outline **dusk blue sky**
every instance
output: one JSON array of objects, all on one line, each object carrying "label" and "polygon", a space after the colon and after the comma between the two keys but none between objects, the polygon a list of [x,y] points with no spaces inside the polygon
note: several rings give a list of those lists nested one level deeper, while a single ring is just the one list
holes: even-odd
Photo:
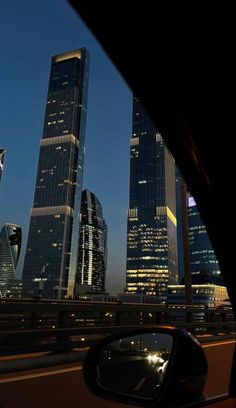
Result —
[{"label": "dusk blue sky", "polygon": [[86,139],[86,148],[83,187],[95,193],[101,202],[108,227],[108,266],[106,284],[107,290],[113,293],[123,290],[125,283],[126,238],[126,219],[128,204],[129,174],[129,143],[131,128],[132,94],[96,41],[66,1],[62,0],[2,0],[0,11],[1,15],[0,36],[1,40],[0,87],[1,124],[0,135],[0,146],[7,149],[4,172],[0,188],[0,229],[5,222],[19,223],[23,229],[23,246],[17,274],[21,275],[29,224],[30,212],[33,200],[40,141],[42,134],[50,65],[52,55],[82,47],[87,47],[91,57]]}]

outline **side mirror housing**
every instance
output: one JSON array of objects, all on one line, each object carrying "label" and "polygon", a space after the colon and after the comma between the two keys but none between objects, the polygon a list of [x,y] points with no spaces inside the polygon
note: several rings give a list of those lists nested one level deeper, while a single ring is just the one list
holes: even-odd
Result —
[{"label": "side mirror housing", "polygon": [[199,343],[191,334],[184,330],[161,326],[153,328],[135,329],[108,336],[97,343],[88,352],[83,367],[84,380],[89,389],[97,396],[115,401],[147,407],[174,407],[189,403],[203,398],[203,390],[207,375],[207,363],[205,354]]}]

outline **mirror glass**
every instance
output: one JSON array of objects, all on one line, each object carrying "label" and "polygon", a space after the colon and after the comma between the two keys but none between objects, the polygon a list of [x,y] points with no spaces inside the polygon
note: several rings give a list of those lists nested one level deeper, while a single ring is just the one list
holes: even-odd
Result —
[{"label": "mirror glass", "polygon": [[153,332],[122,338],[108,344],[102,348],[97,370],[98,380],[101,386],[111,391],[133,396],[145,398],[154,398],[159,391],[164,378],[171,354],[173,341],[172,336],[167,334]]}]

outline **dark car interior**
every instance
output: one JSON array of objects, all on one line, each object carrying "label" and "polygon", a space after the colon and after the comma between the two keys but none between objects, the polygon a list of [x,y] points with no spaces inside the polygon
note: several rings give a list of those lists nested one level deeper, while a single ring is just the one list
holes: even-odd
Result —
[{"label": "dark car interior", "polygon": [[[234,100],[233,85],[234,79],[233,46],[234,32],[233,14],[229,7],[218,5],[193,4],[191,8],[189,3],[180,6],[179,2],[164,7],[159,3],[132,3],[129,8],[126,2],[99,2],[68,0],[99,41],[134,93],[142,102],[146,110],[157,126],[183,175],[185,181],[197,203],[219,262],[224,281],[227,288],[232,306],[236,315],[236,298],[233,274],[232,247],[234,212],[234,200],[230,199],[233,194],[233,149],[233,110]],[[229,393],[230,397],[236,397],[236,357],[232,364],[231,383]],[[229,406],[225,401],[221,407],[235,406],[235,401]]]}]

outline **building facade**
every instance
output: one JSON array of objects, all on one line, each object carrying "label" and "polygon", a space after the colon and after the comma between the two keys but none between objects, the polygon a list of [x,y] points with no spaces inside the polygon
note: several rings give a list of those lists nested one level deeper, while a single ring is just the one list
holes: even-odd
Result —
[{"label": "building facade", "polygon": [[7,295],[8,287],[9,282],[15,279],[15,275],[17,263],[20,255],[21,246],[22,238],[22,231],[19,225],[7,223],[3,227],[0,233],[0,297],[4,297]]},{"label": "building facade", "polygon": [[[202,305],[207,305],[208,307],[229,306],[230,304],[226,286],[220,286],[212,284],[202,284],[196,285],[192,285],[193,299],[193,304]],[[168,288],[168,304],[186,304],[185,291],[185,285],[169,285]]]},{"label": "building facade", "polygon": [[21,298],[22,294],[22,279],[12,279],[11,281],[10,279],[7,285],[7,291],[5,296],[9,298]]},{"label": "building facade", "polygon": [[188,199],[188,214],[189,236],[191,271],[192,274],[197,274],[204,270],[208,273],[214,275],[220,275],[220,270],[219,265],[210,241],[204,224],[201,218],[197,207],[193,197],[190,196]]},{"label": "building facade", "polygon": [[78,242],[80,223],[80,210],[84,155],[85,131],[88,84],[89,56],[88,52],[84,48],[52,56],[51,68],[46,106],[43,135],[40,144],[40,151],[33,207],[31,215],[28,239],[23,272],[23,296],[36,296],[40,293],[43,298],[72,298],[74,294],[75,279],[77,266]]},{"label": "building facade", "polygon": [[147,115],[138,99],[134,96],[133,105],[133,122],[130,152],[130,186],[128,220],[127,247],[127,270],[126,293],[139,293],[159,296],[160,301],[165,301],[168,283],[177,283],[178,278],[177,241],[176,203],[175,186],[175,164],[163,141],[162,137]]},{"label": "building facade", "polygon": [[105,276],[107,261],[107,227],[103,215],[102,206],[96,195],[87,190],[82,191],[81,210],[81,216],[80,237],[78,262],[77,281],[77,288],[78,296],[86,287],[86,292],[93,293],[100,293],[105,291]]}]

